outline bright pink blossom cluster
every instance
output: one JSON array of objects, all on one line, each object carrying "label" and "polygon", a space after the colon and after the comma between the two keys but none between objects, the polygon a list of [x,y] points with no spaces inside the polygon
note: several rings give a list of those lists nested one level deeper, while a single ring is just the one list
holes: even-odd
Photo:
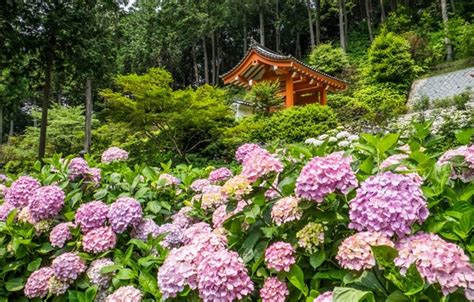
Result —
[{"label": "bright pink blossom cluster", "polygon": [[241,145],[239,148],[238,147],[235,153],[235,157],[238,162],[242,163],[247,155],[249,153],[257,149],[261,149],[261,147],[259,145],[251,143]]},{"label": "bright pink blossom cluster", "polygon": [[119,288],[111,294],[106,297],[105,302],[140,302],[142,299],[142,293],[137,289],[133,286],[129,285],[127,286],[123,286]]},{"label": "bright pink blossom cluster", "polygon": [[343,152],[336,152],[324,157],[316,157],[304,166],[297,179],[295,192],[297,197],[322,203],[325,196],[328,194],[338,191],[344,194],[348,194],[349,190],[357,186],[357,182],[355,174],[352,170],[350,165],[352,160],[351,156],[344,156]]},{"label": "bright pink blossom cluster", "polygon": [[84,260],[80,258],[77,254],[69,252],[62,254],[53,260],[51,267],[54,273],[54,276],[58,279],[65,282],[69,281],[73,281],[77,279],[81,273],[85,272],[86,268],[86,265]]},{"label": "bright pink blossom cluster", "polygon": [[[469,146],[462,146],[455,149],[446,151],[439,159],[437,163],[440,166],[447,164],[449,164],[453,167],[452,178],[455,179],[459,178],[462,181],[467,183],[474,180],[474,144]],[[454,159],[455,157],[459,157],[463,158],[464,162],[460,164],[455,162]]]},{"label": "bright pink blossom cluster", "polygon": [[405,274],[409,267],[414,263],[419,272],[430,284],[437,283],[441,286],[443,294],[446,295],[455,291],[459,288],[464,288],[467,300],[474,300],[474,271],[468,257],[460,247],[452,243],[447,242],[438,236],[434,234],[419,233],[402,239],[397,245],[398,252],[398,256],[395,260],[395,264],[401,268],[401,273]]},{"label": "bright pink blossom cluster", "polygon": [[38,221],[47,219],[52,218],[59,214],[62,209],[64,205],[65,198],[65,194],[62,189],[55,185],[49,185],[36,189],[30,199],[28,207],[30,212],[31,217],[34,221]]},{"label": "bright pink blossom cluster", "polygon": [[51,245],[54,247],[62,248],[68,240],[72,239],[72,235],[70,229],[75,227],[74,223],[68,222],[64,222],[66,223],[61,223],[55,226],[51,231],[49,237]]},{"label": "bright pink blossom cluster", "polygon": [[289,291],[287,285],[276,277],[268,277],[265,281],[263,286],[260,291],[260,297],[262,298],[262,302],[284,302],[289,294]]},{"label": "bright pink blossom cluster", "polygon": [[421,183],[411,176],[387,172],[383,172],[368,178],[357,191],[357,196],[349,203],[350,209],[349,214],[351,222],[348,227],[361,231],[379,231],[391,237],[395,234],[400,237],[410,233],[412,225],[416,222],[421,223],[426,220],[429,214],[426,201],[423,195],[420,187]]},{"label": "bright pink blossom cluster", "polygon": [[99,253],[107,251],[112,249],[115,247],[117,239],[116,235],[112,229],[112,228],[108,226],[99,227],[92,230],[86,233],[83,237],[82,243],[84,251],[92,253]]},{"label": "bright pink blossom cluster", "polygon": [[224,167],[213,170],[209,175],[208,180],[212,183],[217,183],[221,181],[224,181],[232,177],[233,175],[232,171],[228,168]]},{"label": "bright pink blossom cluster", "polygon": [[80,227],[82,232],[86,233],[96,228],[104,226],[107,219],[107,215],[109,210],[109,206],[104,203],[100,201],[93,201],[86,203],[82,204],[77,210],[75,216],[75,221]]},{"label": "bright pink blossom cluster", "polygon": [[291,244],[284,242],[280,241],[272,244],[266,249],[265,254],[265,263],[269,269],[274,269],[278,272],[283,271],[289,272],[291,265],[295,263],[296,260],[294,255],[295,251]]},{"label": "bright pink blossom cluster", "polygon": [[270,153],[266,150],[261,148],[256,148],[245,156],[242,166],[242,175],[252,182],[271,173],[279,173],[283,171],[283,165],[274,155]]},{"label": "bright pink blossom cluster", "polygon": [[110,147],[102,153],[101,158],[101,162],[105,164],[108,164],[114,161],[124,161],[128,159],[128,152],[120,148],[116,147]]},{"label": "bright pink blossom cluster", "polygon": [[6,202],[13,206],[17,208],[21,208],[26,206],[29,204],[29,200],[34,192],[42,186],[39,181],[29,176],[22,176],[15,180],[11,185],[6,192],[4,198]]},{"label": "bright pink blossom cluster", "polygon": [[376,263],[371,248],[373,246],[379,246],[383,245],[393,247],[395,246],[391,240],[383,234],[379,232],[360,232],[349,237],[344,240],[339,247],[336,258],[341,266],[346,269],[358,271],[372,268]]},{"label": "bright pink blossom cluster", "polygon": [[272,208],[271,215],[272,219],[275,224],[279,226],[285,223],[301,219],[303,212],[298,206],[300,200],[298,198],[291,196],[285,197],[276,201]]}]

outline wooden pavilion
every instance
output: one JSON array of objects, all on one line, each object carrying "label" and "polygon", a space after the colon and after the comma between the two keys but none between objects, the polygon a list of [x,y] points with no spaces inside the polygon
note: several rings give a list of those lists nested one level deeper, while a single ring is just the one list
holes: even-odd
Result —
[{"label": "wooden pavilion", "polygon": [[347,82],[325,73],[317,70],[298,60],[290,55],[283,55],[275,52],[253,41],[247,53],[239,63],[229,71],[221,76],[223,80],[224,84],[232,84],[250,89],[253,83],[265,80],[270,81],[279,80],[281,89],[280,93],[285,96],[285,106],[290,107],[297,105],[301,105],[318,102],[322,105],[326,105],[327,100],[326,97],[327,91],[333,91],[344,90],[349,86]]}]

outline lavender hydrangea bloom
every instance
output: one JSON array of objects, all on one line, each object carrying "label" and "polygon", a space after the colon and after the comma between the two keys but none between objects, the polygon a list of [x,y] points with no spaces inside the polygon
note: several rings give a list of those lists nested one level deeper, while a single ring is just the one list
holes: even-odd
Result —
[{"label": "lavender hydrangea bloom", "polygon": [[128,152],[120,148],[116,147],[110,147],[102,153],[101,158],[101,162],[105,164],[109,164],[114,161],[124,161],[128,159]]},{"label": "lavender hydrangea bloom", "polygon": [[466,297],[469,301],[474,299],[474,271],[469,261],[469,258],[459,246],[445,241],[437,235],[431,234],[420,233],[402,239],[397,245],[398,252],[398,256],[395,260],[395,264],[401,268],[401,273],[405,274],[409,267],[414,263],[419,273],[431,284],[438,282],[444,295],[454,292],[459,288],[464,288]]},{"label": "lavender hydrangea bloom", "polygon": [[[451,177],[453,180],[458,178],[462,181],[467,183],[474,180],[474,145],[470,146],[462,146],[455,149],[446,151],[438,160],[437,165],[441,166],[447,164],[451,164],[453,167],[453,171]],[[452,159],[456,157],[464,157],[464,163],[460,165],[455,164]]]},{"label": "lavender hydrangea bloom", "polygon": [[15,207],[19,208],[27,206],[32,195],[32,193],[42,186],[41,185],[38,180],[28,176],[21,176],[15,181],[11,184],[10,188],[6,191],[4,200]]},{"label": "lavender hydrangea bloom", "polygon": [[98,168],[92,168],[88,170],[88,171],[86,179],[96,187],[100,185],[101,179],[101,170]]},{"label": "lavender hydrangea bloom", "polygon": [[270,173],[279,173],[283,171],[283,166],[281,162],[273,155],[264,149],[258,148],[248,153],[245,157],[243,161],[242,175],[252,182],[256,181],[259,178],[267,175]]},{"label": "lavender hydrangea bloom", "polygon": [[81,273],[82,273],[86,270],[86,266],[85,261],[81,259],[78,255],[74,253],[68,252],[61,255],[54,259],[51,266],[54,272],[54,276],[58,279],[62,281],[72,281],[77,279]]},{"label": "lavender hydrangea bloom", "polygon": [[6,201],[1,205],[0,206],[0,221],[5,221],[10,213],[16,208],[8,202]]},{"label": "lavender hydrangea bloom", "polygon": [[421,183],[411,176],[396,174],[389,172],[384,172],[368,178],[357,191],[357,196],[349,203],[350,209],[349,214],[351,222],[348,227],[361,231],[379,231],[391,237],[395,234],[400,237],[410,233],[412,224],[416,222],[422,223],[428,217],[429,213],[426,202],[422,194],[420,187]]},{"label": "lavender hydrangea bloom", "polygon": [[332,291],[328,291],[321,294],[317,297],[315,298],[313,302],[332,302],[333,300],[333,293]]},{"label": "lavender hydrangea bloom", "polygon": [[156,238],[160,232],[159,226],[151,219],[145,218],[147,219],[142,219],[142,220],[137,226],[132,229],[131,236],[134,238],[136,238],[141,240],[145,242],[148,240],[148,236],[150,235],[154,238]]},{"label": "lavender hydrangea bloom", "polygon": [[107,288],[110,284],[112,278],[114,274],[113,272],[109,273],[104,273],[106,274],[101,273],[102,268],[109,266],[114,265],[113,261],[109,259],[97,259],[93,261],[92,261],[86,273],[92,285],[96,285],[103,288]]},{"label": "lavender hydrangea bloom", "polygon": [[181,181],[179,179],[172,175],[167,173],[164,173],[159,176],[158,182],[162,182],[164,186],[174,186],[179,185]]},{"label": "lavender hydrangea bloom", "polygon": [[278,272],[283,271],[289,272],[292,264],[293,264],[297,261],[294,256],[295,252],[294,248],[288,243],[280,241],[281,242],[276,242],[272,244],[266,249],[265,254],[265,263],[269,269],[274,269]]},{"label": "lavender hydrangea bloom", "polygon": [[297,197],[321,203],[326,195],[334,192],[339,191],[344,194],[348,194],[349,190],[357,186],[357,182],[355,174],[352,170],[350,165],[352,160],[350,156],[344,156],[343,152],[336,152],[324,157],[316,157],[304,166],[297,180],[295,192]]},{"label": "lavender hydrangea bloom", "polygon": [[36,221],[52,218],[59,214],[62,209],[64,205],[65,198],[65,194],[62,189],[55,185],[51,185],[42,187],[36,190],[33,194],[28,205],[32,219]]},{"label": "lavender hydrangea bloom", "polygon": [[291,196],[285,197],[278,200],[272,207],[271,216],[274,223],[279,226],[285,223],[301,219],[303,211],[298,207],[299,199]]},{"label": "lavender hydrangea bloom", "polygon": [[103,226],[107,220],[107,216],[109,209],[108,205],[100,201],[92,201],[81,205],[76,212],[75,217],[75,221],[80,227],[82,232],[86,233],[93,229]]},{"label": "lavender hydrangea bloom", "polygon": [[142,298],[142,295],[140,291],[133,286],[128,285],[130,286],[123,286],[118,289],[107,297],[105,301],[108,302],[141,302]]},{"label": "lavender hydrangea bloom", "polygon": [[48,290],[50,294],[55,295],[61,295],[65,293],[68,289],[70,286],[70,282],[66,281],[62,281],[57,278],[53,276],[53,277],[50,278],[48,282]]},{"label": "lavender hydrangea bloom", "polygon": [[193,181],[190,186],[191,189],[196,192],[202,192],[203,188],[210,185],[211,184],[209,180],[207,179],[198,179],[194,181]]},{"label": "lavender hydrangea bloom", "polygon": [[261,149],[260,145],[249,143],[242,145],[237,149],[235,153],[235,157],[238,162],[242,163],[245,158],[247,154],[257,149]]},{"label": "lavender hydrangea bloom", "polygon": [[194,262],[198,254],[198,250],[191,245],[189,245],[171,250],[171,251],[163,264],[159,269],[157,277],[159,287],[164,299],[178,296],[176,295],[183,290],[185,286],[189,286],[192,290],[197,288],[197,268]]},{"label": "lavender hydrangea bloom", "polygon": [[212,252],[206,252],[204,258],[199,264],[197,269],[198,273],[198,286],[199,296],[205,301],[222,302],[240,300],[252,292],[254,287],[241,258],[236,252],[223,250]]},{"label": "lavender hydrangea bloom", "polygon": [[71,180],[75,180],[86,177],[89,172],[89,166],[87,162],[82,158],[80,157],[76,157],[71,160],[68,166],[68,178]]},{"label": "lavender hydrangea bloom", "polygon": [[66,223],[61,223],[55,226],[50,233],[49,239],[52,246],[55,247],[62,248],[68,240],[72,239],[72,235],[70,229],[75,227],[74,223],[68,222],[64,222]]},{"label": "lavender hydrangea bloom", "polygon": [[167,224],[161,225],[158,230],[158,234],[166,234],[166,237],[161,241],[161,245],[165,248],[169,249],[178,247],[182,245],[184,243],[185,239],[183,229],[173,224],[169,223]]},{"label": "lavender hydrangea bloom", "polygon": [[142,209],[140,203],[136,200],[132,198],[126,197],[118,198],[114,203],[110,205],[109,210],[107,217],[111,225],[114,232],[118,233],[122,233],[130,226],[134,226],[138,225],[141,221],[143,214]]},{"label": "lavender hydrangea bloom", "polygon": [[286,284],[278,279],[277,277],[268,277],[265,281],[263,286],[260,291],[260,297],[262,298],[262,302],[284,302],[289,294],[289,291]]},{"label": "lavender hydrangea bloom", "polygon": [[83,240],[82,242],[84,251],[92,253],[99,253],[107,251],[112,249],[115,247],[117,238],[111,227],[107,226],[103,226],[105,227],[100,227],[92,230],[87,233],[83,236]]},{"label": "lavender hydrangea bloom", "polygon": [[211,183],[215,183],[226,180],[232,177],[233,175],[232,171],[229,169],[225,167],[224,167],[213,170],[211,173],[210,172],[208,179]]},{"label": "lavender hydrangea bloom", "polygon": [[172,219],[172,223],[177,226],[181,228],[186,228],[190,226],[193,222],[193,218],[189,216],[189,212],[192,211],[192,207],[183,207],[176,213],[171,217]]},{"label": "lavender hydrangea bloom", "polygon": [[5,174],[0,174],[0,183],[6,182],[8,178],[7,177]]},{"label": "lavender hydrangea bloom", "polygon": [[44,267],[37,270],[30,275],[25,285],[24,289],[24,293],[26,297],[31,299],[36,298],[45,298],[48,293],[48,282],[51,277],[53,277],[53,270],[49,267]]}]

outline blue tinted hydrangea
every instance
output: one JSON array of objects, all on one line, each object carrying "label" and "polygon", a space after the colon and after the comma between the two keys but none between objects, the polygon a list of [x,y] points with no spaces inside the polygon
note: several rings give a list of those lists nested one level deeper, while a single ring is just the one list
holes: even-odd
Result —
[{"label": "blue tinted hydrangea", "polygon": [[15,180],[11,185],[6,192],[4,197],[5,201],[14,206],[15,207],[19,208],[27,206],[32,195],[34,191],[41,187],[41,185],[38,180],[28,176],[22,176]]},{"label": "blue tinted hydrangea", "polygon": [[53,260],[51,267],[53,269],[54,275],[56,278],[62,281],[72,281],[76,280],[79,276],[81,274],[86,270],[86,266],[85,261],[80,258],[77,254],[69,252],[62,254]]},{"label": "blue tinted hydrangea", "polygon": [[264,149],[259,148],[252,151],[247,154],[243,161],[242,168],[242,175],[252,182],[271,173],[279,173],[283,171],[283,164],[275,156]]},{"label": "blue tinted hydrangea", "polygon": [[242,145],[238,148],[237,149],[235,153],[235,157],[238,162],[242,163],[245,158],[247,154],[257,149],[261,149],[260,145],[249,143],[246,144]]},{"label": "blue tinted hydrangea", "polygon": [[45,298],[48,294],[48,285],[49,279],[53,278],[53,269],[49,267],[43,267],[38,270],[34,271],[29,277],[25,285],[24,289],[24,293],[26,297],[31,299],[36,298]]},{"label": "blue tinted hydrangea", "polygon": [[350,165],[352,160],[350,156],[346,156],[341,152],[336,152],[324,157],[316,157],[304,166],[297,179],[295,192],[297,197],[321,203],[326,195],[334,192],[339,191],[344,194],[348,194],[349,190],[357,186],[357,182],[355,174],[352,170]]},{"label": "blue tinted hydrangea", "polygon": [[178,247],[182,245],[184,243],[185,239],[183,229],[173,224],[169,223],[160,226],[158,232],[160,234],[166,234],[166,235],[163,239],[160,244],[165,248],[169,249]]},{"label": "blue tinted hydrangea", "polygon": [[86,273],[92,285],[95,285],[99,287],[105,288],[109,287],[112,278],[115,272],[107,273],[101,273],[102,268],[109,266],[114,265],[113,261],[109,259],[97,259],[92,261]]},{"label": "blue tinted hydrangea", "polygon": [[50,242],[53,247],[55,247],[62,248],[68,240],[72,239],[72,235],[70,229],[75,227],[74,223],[68,222],[64,222],[66,223],[61,223],[55,226],[51,231],[49,237]]},{"label": "blue tinted hydrangea", "polygon": [[110,147],[102,153],[101,158],[101,162],[105,164],[108,164],[114,161],[124,161],[128,159],[128,152],[120,148],[116,147]]},{"label": "blue tinted hydrangea", "polygon": [[262,298],[262,302],[284,302],[289,294],[288,288],[285,282],[280,281],[277,277],[268,277],[265,281],[263,286],[260,291],[260,297]]},{"label": "blue tinted hydrangea", "polygon": [[38,189],[32,195],[28,205],[31,217],[34,221],[38,221],[46,219],[52,218],[58,215],[62,209],[64,205],[65,198],[65,194],[59,186],[53,185],[45,186]]},{"label": "blue tinted hydrangea", "polygon": [[77,157],[72,159],[69,163],[68,168],[68,178],[71,180],[77,180],[86,177],[89,172],[89,166],[86,160],[80,157]]},{"label": "blue tinted hydrangea", "polygon": [[150,234],[152,238],[156,238],[160,232],[159,226],[151,219],[147,218],[145,218],[135,227],[133,229],[131,233],[131,237],[139,239],[145,242],[148,240]]},{"label": "blue tinted hydrangea", "polygon": [[107,217],[111,225],[114,232],[119,233],[123,233],[128,227],[132,227],[137,225],[141,222],[143,214],[142,209],[140,203],[136,200],[132,198],[126,197],[121,197],[114,202],[110,205]]},{"label": "blue tinted hydrangea", "polygon": [[84,235],[82,243],[84,251],[92,253],[99,253],[104,252],[110,250],[114,248],[117,240],[116,235],[113,231],[111,227],[105,226],[94,229],[90,231]]},{"label": "blue tinted hydrangea", "polygon": [[229,169],[225,167],[224,167],[213,170],[211,173],[210,172],[208,179],[211,183],[215,183],[226,180],[232,177],[233,175],[232,171]]},{"label": "blue tinted hydrangea", "polygon": [[141,302],[142,298],[142,295],[140,291],[133,286],[129,285],[130,286],[123,286],[119,288],[114,292],[108,296],[107,297],[105,301],[108,302]]},{"label": "blue tinted hydrangea", "polygon": [[100,201],[92,201],[81,205],[76,212],[75,217],[75,222],[79,225],[82,232],[86,233],[91,230],[103,226],[107,220],[107,216],[109,209],[108,205]]},{"label": "blue tinted hydrangea", "polygon": [[421,223],[425,221],[429,214],[426,201],[423,195],[420,187],[421,183],[411,176],[387,172],[383,172],[368,178],[357,191],[357,196],[349,203],[350,228],[360,231],[379,231],[391,237],[395,234],[400,237],[402,237],[411,232],[411,226],[416,222]]}]

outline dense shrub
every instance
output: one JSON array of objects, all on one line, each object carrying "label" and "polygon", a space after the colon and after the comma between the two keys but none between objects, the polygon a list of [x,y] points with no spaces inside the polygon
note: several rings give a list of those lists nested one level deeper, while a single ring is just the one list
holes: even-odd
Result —
[{"label": "dense shrub", "polygon": [[309,55],[308,60],[309,65],[317,69],[330,74],[334,74],[338,75],[342,73],[344,69],[349,68],[349,61],[347,56],[343,50],[339,47],[334,46],[330,43],[324,43],[317,46],[313,49]]},{"label": "dense shrub", "polygon": [[328,105],[336,114],[338,121],[344,124],[353,123],[357,123],[367,121],[372,121],[374,114],[373,108],[366,103],[348,95],[342,94],[336,94],[328,96]]},{"label": "dense shrub", "polygon": [[279,81],[262,81],[256,83],[252,85],[251,89],[245,95],[244,99],[249,102],[254,106],[255,113],[264,115],[269,116],[272,110],[276,110],[280,108],[283,104],[284,100],[283,96],[279,95],[280,85]]},{"label": "dense shrub", "polygon": [[406,112],[406,96],[391,85],[385,84],[378,84],[376,85],[367,85],[357,90],[354,94],[354,98],[358,101],[368,106],[373,113],[373,120],[379,122]]}]

